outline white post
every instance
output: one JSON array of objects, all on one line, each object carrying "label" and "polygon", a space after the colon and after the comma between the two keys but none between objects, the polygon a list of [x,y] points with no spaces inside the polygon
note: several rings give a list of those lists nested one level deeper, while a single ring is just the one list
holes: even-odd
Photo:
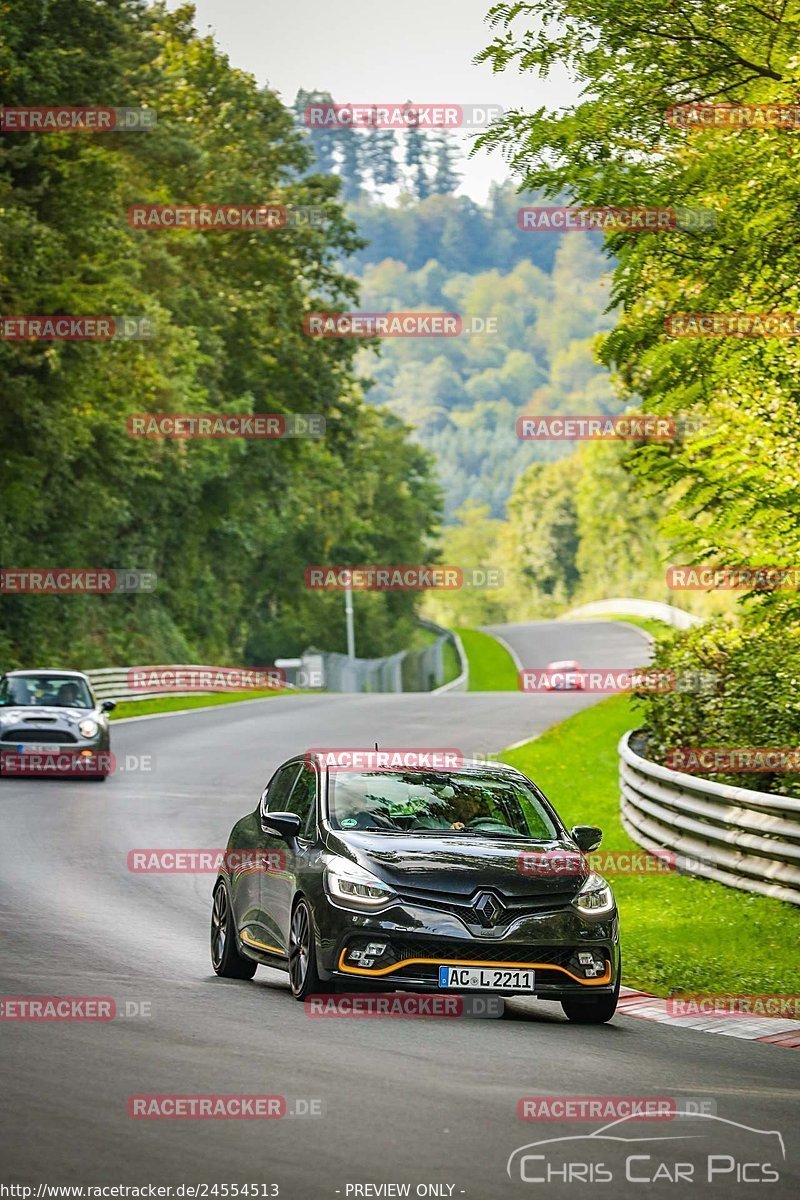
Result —
[{"label": "white post", "polygon": [[349,659],[355,660],[355,649],[354,626],[353,612],[352,589],[349,583],[345,590],[345,605],[347,636],[347,652]]}]

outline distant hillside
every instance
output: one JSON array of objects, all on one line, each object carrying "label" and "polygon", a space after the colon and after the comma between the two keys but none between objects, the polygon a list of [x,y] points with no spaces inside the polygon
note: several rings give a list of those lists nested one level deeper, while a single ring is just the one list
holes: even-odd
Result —
[{"label": "distant hillside", "polygon": [[516,418],[523,414],[574,414],[618,411],[607,372],[592,361],[592,338],[609,327],[607,263],[593,234],[522,233],[516,225],[517,208],[536,199],[518,195],[511,186],[495,189],[485,208],[464,197],[433,195],[421,200],[403,196],[395,207],[362,198],[348,208],[369,245],[349,258],[348,265],[362,280],[362,311],[437,309],[497,319],[497,333],[449,338],[385,339],[380,357],[363,350],[358,366],[376,382],[367,399],[384,406],[416,428],[418,440],[437,456],[448,518],[468,499],[488,506],[493,517],[502,517],[515,480],[531,462],[556,459],[574,448],[569,443],[523,444],[516,436]]}]

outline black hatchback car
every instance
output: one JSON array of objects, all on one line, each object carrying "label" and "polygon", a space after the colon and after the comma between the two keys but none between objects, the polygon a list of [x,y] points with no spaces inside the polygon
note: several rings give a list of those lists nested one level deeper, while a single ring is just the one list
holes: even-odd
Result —
[{"label": "black hatchback car", "polygon": [[286,969],[295,998],[339,990],[493,992],[559,1001],[570,1021],[599,1024],[613,1017],[620,989],[619,919],[610,885],[588,869],[583,853],[599,846],[602,831],[592,826],[575,826],[569,833],[542,792],[523,774],[507,765],[470,762],[452,770],[330,770],[320,756],[310,754],[287,761],[274,773],[255,810],[233,826],[223,867],[214,885],[211,936],[212,964],[217,975],[251,979],[258,964]]}]

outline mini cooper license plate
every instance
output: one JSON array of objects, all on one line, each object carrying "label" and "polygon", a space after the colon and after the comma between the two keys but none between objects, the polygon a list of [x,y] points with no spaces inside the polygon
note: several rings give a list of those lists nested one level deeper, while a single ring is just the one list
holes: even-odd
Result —
[{"label": "mini cooper license plate", "polygon": [[535,972],[531,970],[496,968],[481,968],[450,966],[439,966],[439,986],[444,988],[494,990],[533,991],[535,982]]},{"label": "mini cooper license plate", "polygon": [[23,754],[39,755],[46,754],[58,753],[58,747],[53,745],[34,744],[30,743],[18,744],[18,753]]}]

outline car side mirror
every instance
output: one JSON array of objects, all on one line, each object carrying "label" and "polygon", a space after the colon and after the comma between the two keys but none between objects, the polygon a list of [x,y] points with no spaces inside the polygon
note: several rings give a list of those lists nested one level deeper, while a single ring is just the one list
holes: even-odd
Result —
[{"label": "car side mirror", "polygon": [[104,700],[100,706],[101,711],[106,712],[110,712],[114,710],[117,706],[116,701],[112,700]]},{"label": "car side mirror", "polygon": [[268,812],[261,811],[261,824],[262,832],[267,835],[281,838],[290,843],[298,837],[302,825],[298,814],[287,812]]},{"label": "car side mirror", "polygon": [[589,825],[575,825],[570,832],[570,836],[581,851],[588,852],[595,850],[600,846],[602,838],[602,830],[597,827]]}]

